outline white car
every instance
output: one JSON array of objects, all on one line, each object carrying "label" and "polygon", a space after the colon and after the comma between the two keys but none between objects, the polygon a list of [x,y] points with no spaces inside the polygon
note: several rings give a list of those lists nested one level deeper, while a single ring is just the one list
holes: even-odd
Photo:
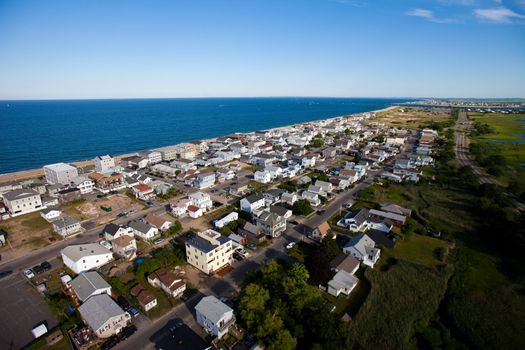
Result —
[{"label": "white car", "polygon": [[290,250],[291,249],[296,245],[296,242],[291,242],[286,245],[286,249]]},{"label": "white car", "polygon": [[30,269],[28,269],[23,272],[26,278],[31,279],[35,277],[35,276],[34,272]]},{"label": "white car", "polygon": [[250,255],[243,249],[244,248],[239,247],[235,249],[235,253],[236,252],[246,258]]},{"label": "white car", "polygon": [[98,243],[107,249],[110,250],[112,250],[112,246],[111,243],[106,240],[103,240]]}]

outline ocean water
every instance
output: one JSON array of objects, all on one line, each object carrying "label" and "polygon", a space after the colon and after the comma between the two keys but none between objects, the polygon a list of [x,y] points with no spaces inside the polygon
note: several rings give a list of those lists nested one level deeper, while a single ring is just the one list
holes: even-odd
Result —
[{"label": "ocean water", "polygon": [[381,109],[408,99],[341,98],[197,98],[191,99],[54,100],[46,101],[0,101],[0,174],[40,167],[47,164],[91,159],[98,155],[108,154],[117,155],[199,139],[216,137],[236,132],[246,132],[332,117]]}]

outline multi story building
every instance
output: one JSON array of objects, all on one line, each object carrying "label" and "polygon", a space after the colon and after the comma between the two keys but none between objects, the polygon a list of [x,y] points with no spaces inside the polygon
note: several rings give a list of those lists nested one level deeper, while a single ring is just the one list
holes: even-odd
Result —
[{"label": "multi story building", "polygon": [[202,189],[208,188],[214,186],[216,177],[215,178],[215,173],[202,173],[204,174],[199,174],[196,178],[194,182],[194,186],[197,188]]},{"label": "multi story building", "polygon": [[94,172],[88,175],[95,183],[96,187],[100,192],[104,193],[108,193],[112,191],[117,191],[126,188],[126,183],[125,183],[123,175],[119,173],[115,173],[111,175],[106,175],[98,172]]},{"label": "multi story building", "polygon": [[186,254],[188,263],[189,263],[205,273],[210,274],[230,264],[233,252],[232,240],[211,229],[208,229],[187,240],[185,245],[186,247]]},{"label": "multi story building", "polygon": [[100,267],[113,260],[113,256],[110,250],[109,250],[98,243],[88,243],[90,244],[71,245],[61,250],[61,254],[64,264],[74,272],[78,274],[84,271],[88,271]]},{"label": "multi story building", "polygon": [[208,194],[201,192],[196,192],[188,195],[188,199],[191,205],[193,205],[199,208],[204,212],[212,208],[213,204],[211,198]]},{"label": "multi story building", "polygon": [[103,173],[111,172],[115,167],[115,163],[114,158],[108,155],[103,155],[105,156],[97,156],[95,159],[95,171]]},{"label": "multi story building", "polygon": [[77,168],[65,163],[55,163],[57,164],[47,165],[43,167],[46,180],[48,184],[59,184],[68,185],[75,180],[78,176],[78,172]]},{"label": "multi story building", "polygon": [[81,194],[85,194],[90,193],[94,190],[95,184],[95,182],[87,176],[85,175],[81,175],[79,176],[73,180],[72,185],[73,185],[79,189]]},{"label": "multi story building", "polygon": [[59,218],[53,222],[53,228],[55,232],[64,237],[80,232],[83,230],[79,220],[70,216],[64,215]]},{"label": "multi story building", "polygon": [[257,227],[261,227],[265,232],[266,235],[273,238],[279,237],[286,229],[286,219],[283,217],[275,213],[265,211],[259,215],[256,219],[256,223]]},{"label": "multi story building", "polygon": [[21,215],[40,210],[46,208],[42,203],[40,195],[36,191],[29,189],[16,189],[3,194],[3,201],[9,212],[12,217]]},{"label": "multi story building", "polygon": [[228,333],[229,327],[235,324],[236,320],[232,309],[214,296],[205,296],[195,307],[196,317],[197,323],[198,323],[211,334],[219,338]]}]

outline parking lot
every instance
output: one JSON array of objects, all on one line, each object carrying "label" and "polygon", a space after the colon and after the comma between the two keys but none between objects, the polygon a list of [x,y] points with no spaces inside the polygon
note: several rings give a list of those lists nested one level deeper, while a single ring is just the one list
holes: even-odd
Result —
[{"label": "parking lot", "polygon": [[0,349],[20,349],[34,340],[31,330],[35,325],[41,322],[47,322],[48,329],[52,328],[58,325],[58,320],[53,316],[49,307],[43,298],[30,284],[21,274],[14,274],[1,280],[0,285],[0,297],[2,308],[2,313],[0,313]]}]

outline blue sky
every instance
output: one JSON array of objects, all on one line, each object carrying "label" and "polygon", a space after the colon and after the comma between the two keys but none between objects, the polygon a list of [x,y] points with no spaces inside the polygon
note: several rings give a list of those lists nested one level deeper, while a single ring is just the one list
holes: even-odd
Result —
[{"label": "blue sky", "polygon": [[50,1],[0,0],[0,99],[97,98],[256,96],[441,97],[525,97],[525,0],[242,0],[90,1]]}]

